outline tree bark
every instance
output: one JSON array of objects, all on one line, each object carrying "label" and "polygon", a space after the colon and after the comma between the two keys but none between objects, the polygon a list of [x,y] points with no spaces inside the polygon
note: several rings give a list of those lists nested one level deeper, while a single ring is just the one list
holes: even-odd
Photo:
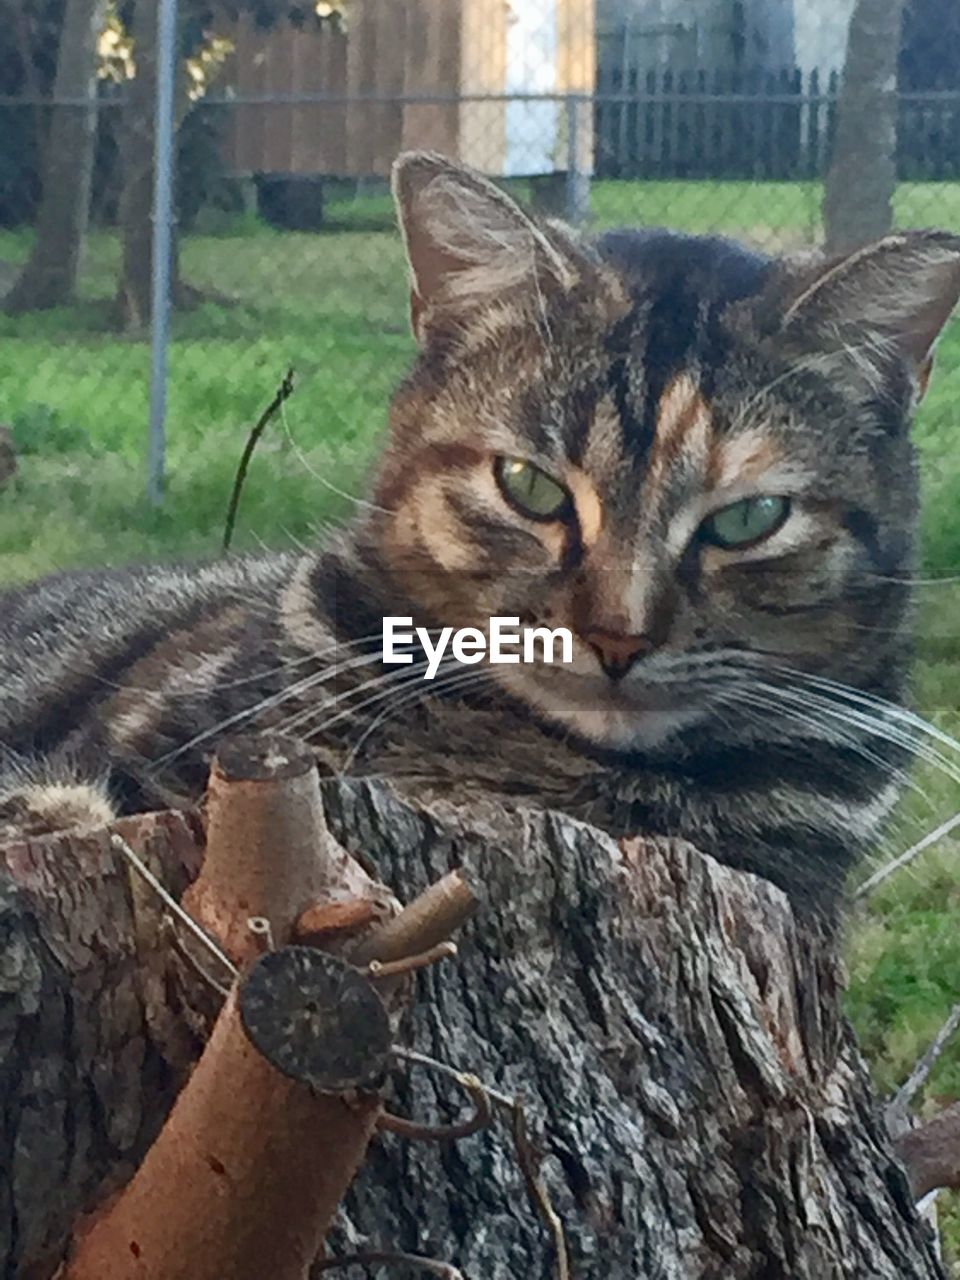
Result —
[{"label": "tree bark", "polygon": [[106,0],[67,0],[59,43],[52,115],[44,153],[43,192],[34,245],[28,263],[4,301],[4,309],[11,314],[69,304],[75,295],[88,220],[97,124],[97,40],[103,26]]},{"label": "tree bark", "polygon": [[[380,784],[331,782],[324,785],[325,818],[334,837],[406,901],[460,865],[482,904],[462,936],[459,959],[424,971],[401,1033],[408,1045],[526,1101],[551,1201],[561,1216],[577,1280],[887,1277],[898,1280],[942,1277],[928,1230],[919,1220],[840,1007],[838,965],[831,953],[794,919],[785,896],[764,881],[719,865],[679,842],[638,839],[620,843],[562,816],[509,813],[493,804],[414,806]],[[103,835],[22,842],[0,852],[8,878],[0,893],[6,1002],[0,1007],[0,1074],[6,1122],[0,1132],[0,1166],[9,1172],[0,1203],[0,1257],[9,1275],[47,1276],[74,1218],[127,1176],[163,1120],[196,1045],[169,1004],[161,978],[170,955],[160,907],[125,876]],[[376,1141],[340,1214],[330,1251],[431,1253],[476,1280],[546,1280],[556,1274],[551,1241],[530,1201],[508,1132],[498,1126],[451,1144],[410,1142],[388,1133]],[[394,1072],[390,1110],[431,1126],[461,1116],[463,1103],[439,1076],[404,1064]],[[178,894],[200,860],[184,818],[160,815],[145,819],[151,865]],[[48,1270],[23,1271],[27,1259],[44,1262]]]},{"label": "tree bark", "polygon": [[[4,1120],[0,1148],[0,1275],[45,1280],[61,1259],[78,1213],[122,1185],[134,1172],[159,1129],[201,1047],[166,998],[169,942],[160,905],[128,878],[104,831],[88,837],[61,835],[0,846],[0,1088]],[[120,832],[136,840],[139,854],[177,896],[198,872],[202,851],[195,832],[181,815],[163,814],[117,825]]]},{"label": "tree bark", "polygon": [[892,203],[896,182],[897,113],[897,70],[905,0],[857,0],[850,23],[844,72],[838,104],[832,160],[826,177],[823,209],[828,253],[840,254],[883,236],[891,229],[893,214]]}]

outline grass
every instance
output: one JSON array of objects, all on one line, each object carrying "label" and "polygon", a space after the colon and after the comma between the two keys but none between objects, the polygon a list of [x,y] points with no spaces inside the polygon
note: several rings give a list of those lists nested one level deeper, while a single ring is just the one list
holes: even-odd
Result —
[{"label": "grass", "polygon": [[[694,233],[709,233],[748,237],[773,247],[820,243],[822,239],[822,183],[775,182],[755,183],[728,181],[704,183],[668,181],[645,183],[610,181],[595,184],[592,209],[598,226],[647,224],[668,226]],[[907,227],[933,226],[960,231],[960,183],[903,183],[896,192],[894,208],[897,225]]]},{"label": "grass", "polygon": [[[119,254],[115,236],[96,232],[90,240],[80,303],[74,308],[14,320],[0,316],[0,420],[12,424],[21,456],[19,480],[0,495],[0,583],[21,580],[61,566],[216,553],[233,473],[247,432],[290,364],[299,380],[282,428],[273,428],[255,458],[243,497],[236,545],[287,545],[347,509],[343,492],[357,492],[384,427],[387,396],[411,357],[404,267],[386,196],[333,205],[334,234],[280,234],[249,220],[198,231],[183,243],[184,276],[193,284],[231,302],[212,301],[174,320],[169,393],[169,493],[163,511],[151,510],[143,499],[149,368],[147,345],[117,336],[108,319]],[[959,842],[954,839],[883,885],[852,934],[848,1007],[883,1090],[902,1080],[960,994]],[[594,222],[600,227],[642,222],[741,236],[770,247],[812,244],[820,233],[818,184],[603,183],[593,189]],[[941,344],[938,372],[916,427],[925,489],[924,556],[927,569],[960,571],[960,436],[953,403],[960,385],[960,323],[954,323]],[[919,705],[942,729],[960,736],[960,587],[944,584],[925,588],[917,693]],[[904,804],[890,848],[902,848],[958,807],[958,787],[928,768],[919,777],[929,799],[913,796]],[[898,223],[960,228],[960,184],[903,185],[896,197]],[[934,1074],[928,1095],[936,1100],[960,1098],[960,1046],[954,1045]],[[23,262],[29,247],[27,235],[0,231],[0,264]],[[960,1253],[960,1211],[947,1213],[947,1239]]]}]

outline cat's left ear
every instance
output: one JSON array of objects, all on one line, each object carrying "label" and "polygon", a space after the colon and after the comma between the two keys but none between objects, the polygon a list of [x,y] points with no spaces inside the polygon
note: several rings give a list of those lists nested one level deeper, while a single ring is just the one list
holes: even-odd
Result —
[{"label": "cat's left ear", "polygon": [[570,286],[577,273],[559,228],[549,231],[535,222],[505,193],[485,177],[431,151],[401,154],[393,168],[393,192],[411,274],[411,314],[415,336],[423,341],[433,322],[445,315],[460,319],[487,300],[500,299],[509,291],[526,285],[533,289]]},{"label": "cat's left ear", "polygon": [[937,338],[960,299],[960,237],[941,232],[919,231],[894,234],[842,258],[828,263],[796,283],[797,291],[782,316],[782,329],[790,335],[803,336],[820,348],[849,352],[865,368],[891,353],[906,359],[914,370],[920,396],[925,391]]}]

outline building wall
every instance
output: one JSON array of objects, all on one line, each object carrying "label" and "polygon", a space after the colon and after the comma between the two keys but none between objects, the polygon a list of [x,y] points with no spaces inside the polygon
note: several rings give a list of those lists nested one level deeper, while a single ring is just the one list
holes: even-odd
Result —
[{"label": "building wall", "polygon": [[799,64],[806,72],[816,67],[826,72],[843,65],[847,27],[854,0],[597,0],[601,59],[607,58],[605,69],[609,74],[610,60],[623,55],[619,34],[627,26],[630,45],[629,59],[635,66],[677,72],[701,68],[725,72],[744,67],[760,67],[773,71]]},{"label": "building wall", "polygon": [[835,70],[841,72],[845,58],[848,26],[856,0],[831,0],[827,3],[816,0],[797,0],[795,19],[795,56],[797,64],[807,73],[815,68],[823,75]]}]

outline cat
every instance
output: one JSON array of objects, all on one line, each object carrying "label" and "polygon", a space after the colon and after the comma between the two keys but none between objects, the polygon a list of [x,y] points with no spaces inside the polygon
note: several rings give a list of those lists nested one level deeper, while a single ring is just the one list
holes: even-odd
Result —
[{"label": "cat", "polygon": [[[939,231],[898,233],[839,259],[777,260],[727,241],[656,230],[616,231],[591,239],[531,216],[488,179],[433,153],[407,153],[395,164],[393,188],[411,276],[411,317],[419,355],[391,402],[389,435],[359,513],[315,552],[226,558],[206,564],[64,573],[0,596],[0,821],[8,833],[105,822],[112,814],[197,803],[218,738],[242,730],[280,729],[312,744],[324,772],[383,777],[407,792],[493,795],[511,806],[554,807],[618,835],[638,832],[685,838],[708,854],[766,877],[817,910],[833,910],[851,865],[877,841],[925,727],[903,704],[910,662],[918,489],[909,422],[929,378],[933,346],[960,295],[960,238]],[[384,666],[380,650],[383,616],[411,616],[418,625],[485,628],[492,615],[573,631],[570,664],[443,666],[436,680],[423,680],[423,664]]]}]

